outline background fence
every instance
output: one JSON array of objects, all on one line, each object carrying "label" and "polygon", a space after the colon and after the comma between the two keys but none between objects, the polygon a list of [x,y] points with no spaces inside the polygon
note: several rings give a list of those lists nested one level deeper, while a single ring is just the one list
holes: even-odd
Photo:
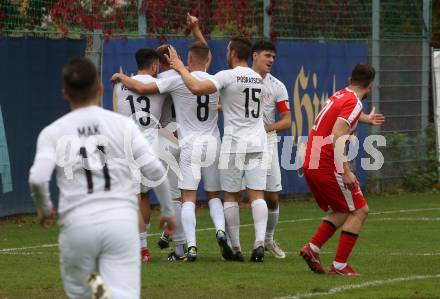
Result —
[{"label": "background fence", "polygon": [[[48,40],[68,38],[85,42],[85,54],[92,58],[101,70],[110,63],[113,56],[104,53],[114,40],[126,39],[126,43],[131,43],[131,39],[156,39],[159,43],[171,39],[185,38],[188,34],[185,22],[185,13],[189,12],[199,17],[202,30],[209,39],[226,39],[230,36],[238,34],[255,38],[267,38],[278,42],[290,44],[294,47],[304,44],[364,44],[367,51],[366,60],[376,68],[377,74],[373,95],[367,102],[367,107],[373,105],[388,117],[386,124],[379,128],[368,128],[368,133],[386,135],[388,143],[386,148],[381,148],[385,158],[385,165],[379,172],[368,172],[368,186],[371,190],[381,192],[403,187],[413,190],[422,186],[426,187],[436,178],[437,172],[431,170],[434,139],[429,124],[433,120],[430,87],[430,45],[432,33],[440,39],[439,21],[440,9],[440,0],[374,0],[370,1],[352,0],[286,0],[282,1],[268,0],[170,0],[166,1],[148,0],[5,0],[0,3],[0,41],[15,38],[25,39],[31,37]],[[295,81],[300,75],[301,56],[296,56],[292,62],[291,73],[284,81],[291,97],[293,120],[291,134],[297,136],[299,126],[307,128],[309,112],[303,95],[295,97],[294,90]],[[332,92],[333,75],[312,65],[302,69],[303,75],[309,78],[315,76],[320,79],[318,85],[309,87],[310,105],[314,106],[313,93],[320,98]],[[340,76],[346,76],[350,64],[343,61],[335,68],[340,70]],[[0,169],[8,169],[4,151],[0,151]],[[327,57],[323,54],[322,60],[330,66],[337,52]],[[11,112],[4,109],[3,104],[6,100],[3,96],[0,100],[2,105],[3,121]],[[14,164],[22,165],[22,161],[13,160],[9,149],[10,168],[15,169]],[[6,143],[0,142],[0,147],[10,144],[11,134],[6,128]],[[343,77],[338,77],[337,87],[346,84]],[[286,57],[280,51],[278,61],[286,61]],[[283,176],[283,184],[290,184],[292,180]],[[8,58],[8,53],[0,57],[0,62]],[[108,82],[107,73],[103,74],[103,82]],[[26,201],[29,205],[29,198],[19,198]],[[432,32],[431,18],[435,26]],[[312,116],[318,113],[312,109]],[[23,178],[28,173],[20,173]],[[26,164],[21,169],[31,166]]]}]

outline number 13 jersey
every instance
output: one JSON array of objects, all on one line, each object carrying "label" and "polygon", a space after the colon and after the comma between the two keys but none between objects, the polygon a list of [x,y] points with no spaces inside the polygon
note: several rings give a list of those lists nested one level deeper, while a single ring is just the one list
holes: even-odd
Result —
[{"label": "number 13 jersey", "polygon": [[[127,116],[131,116],[139,126],[142,131],[148,129],[157,128],[162,114],[162,109],[166,96],[158,94],[146,95],[141,95],[129,90],[122,84],[120,83],[115,85],[115,94],[117,98],[117,112]],[[132,79],[139,81],[145,84],[155,82],[157,79],[149,75],[137,75],[132,77]]]}]

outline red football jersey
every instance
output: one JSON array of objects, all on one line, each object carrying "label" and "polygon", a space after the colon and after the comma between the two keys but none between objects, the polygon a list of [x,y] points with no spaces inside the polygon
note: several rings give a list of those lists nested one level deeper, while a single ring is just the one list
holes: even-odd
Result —
[{"label": "red football jersey", "polygon": [[363,107],[355,92],[347,88],[345,88],[337,92],[328,99],[325,105],[317,116],[309,136],[306,150],[305,159],[303,167],[307,169],[325,169],[336,170],[334,159],[334,153],[331,135],[335,122],[339,118],[347,122],[351,129],[349,133],[353,133],[356,127],[359,118],[362,112]]}]

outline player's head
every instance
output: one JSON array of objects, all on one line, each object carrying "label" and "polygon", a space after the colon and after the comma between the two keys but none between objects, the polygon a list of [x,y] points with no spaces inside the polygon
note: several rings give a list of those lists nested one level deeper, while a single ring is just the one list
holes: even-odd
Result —
[{"label": "player's head", "polygon": [[254,43],[252,48],[252,52],[253,66],[255,68],[260,72],[264,72],[265,74],[270,73],[272,65],[273,65],[276,54],[276,50],[275,46],[272,42],[268,41],[261,40]]},{"label": "player's head", "polygon": [[102,94],[103,88],[99,81],[97,69],[89,59],[83,58],[74,58],[66,63],[63,68],[62,75],[63,73],[63,94],[65,98],[75,105],[80,105],[94,103],[98,103],[99,99]]},{"label": "player's head", "polygon": [[233,67],[234,62],[238,62],[247,61],[251,55],[252,48],[252,44],[250,40],[246,38],[240,37],[233,37],[230,41],[228,45],[227,52],[227,59],[229,67]]},{"label": "player's head", "polygon": [[191,66],[206,67],[209,57],[209,47],[205,44],[201,42],[194,42],[189,46],[188,57],[188,66],[191,67]]},{"label": "player's head", "polygon": [[372,91],[374,78],[375,78],[375,69],[371,66],[368,64],[357,64],[352,71],[350,79],[350,84],[354,86],[357,86],[365,90],[366,95],[367,94]]},{"label": "player's head", "polygon": [[161,71],[165,71],[170,69],[170,66],[168,61],[165,55],[169,55],[169,52],[168,47],[171,45],[167,44],[164,44],[156,48],[156,53],[157,52],[159,56],[159,60],[160,66]]},{"label": "player's head", "polygon": [[153,74],[155,74],[158,72],[159,62],[159,56],[157,52],[153,49],[147,48],[141,48],[136,52],[135,56],[138,69],[138,70],[143,71],[148,71]]}]

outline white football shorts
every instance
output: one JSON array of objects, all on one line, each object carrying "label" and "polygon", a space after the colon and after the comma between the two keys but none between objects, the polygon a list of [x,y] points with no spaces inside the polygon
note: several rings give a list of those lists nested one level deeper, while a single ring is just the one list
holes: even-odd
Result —
[{"label": "white football shorts", "polygon": [[254,190],[265,190],[266,186],[267,168],[263,160],[263,152],[257,152],[255,153],[221,153],[219,162],[221,186],[223,191],[232,192],[238,192],[242,190],[243,176],[245,183],[245,187]]},{"label": "white football shorts", "polygon": [[278,192],[282,190],[281,177],[281,173],[279,160],[278,153],[278,143],[274,143],[272,144],[273,148],[269,149],[269,153],[272,157],[269,169],[267,171],[267,176],[266,187],[265,191],[270,192]]},{"label": "white football shorts", "polygon": [[61,229],[59,237],[60,265],[65,292],[70,299],[91,298],[90,289],[86,282],[88,275],[93,272],[99,272],[110,291],[114,299],[136,299],[140,297],[140,268],[138,227],[136,211],[133,209],[130,220],[112,218],[107,221],[92,225],[85,225],[78,220],[67,229]]},{"label": "white football shorts", "polygon": [[191,145],[186,145],[181,148],[180,158],[180,162],[179,164],[182,175],[178,183],[178,187],[183,190],[197,190],[201,179],[203,179],[204,189],[209,192],[221,191],[220,177],[220,173],[218,166],[220,151],[220,138],[215,142],[206,142],[199,144],[197,142]]}]

